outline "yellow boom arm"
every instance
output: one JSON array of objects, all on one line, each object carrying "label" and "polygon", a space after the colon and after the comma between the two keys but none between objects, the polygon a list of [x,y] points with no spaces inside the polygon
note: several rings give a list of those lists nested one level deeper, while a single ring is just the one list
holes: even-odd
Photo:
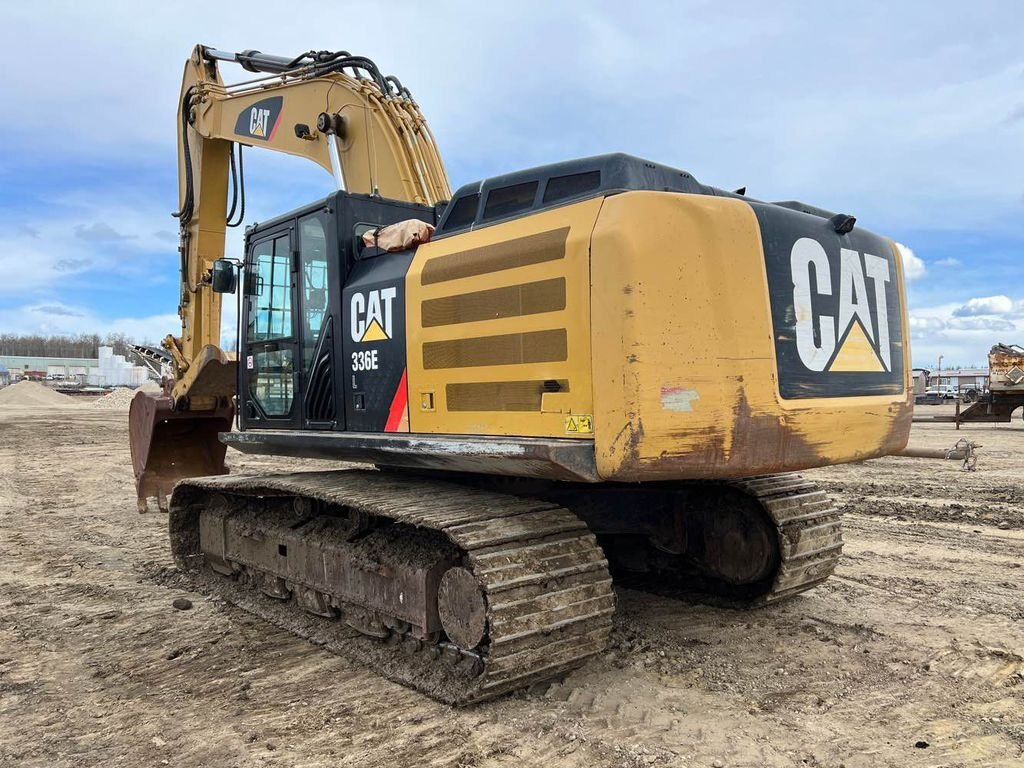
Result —
[{"label": "yellow boom arm", "polygon": [[[218,392],[224,377],[216,376],[218,384],[200,381],[206,363],[225,359],[219,348],[221,297],[210,289],[212,262],[223,257],[228,211],[229,181],[238,177],[232,154],[234,145],[254,146],[307,158],[333,174],[339,189],[429,205],[450,198],[450,185],[432,135],[415,101],[395,77],[383,77],[371,61],[343,53],[314,52],[291,60],[252,52],[229,54],[199,45],[186,63],[182,80],[178,134],[179,192],[182,264],[180,313],[183,334],[163,341],[175,360],[174,402],[194,411],[215,407],[213,400],[230,395],[233,390]],[[262,76],[234,85],[224,85],[217,61],[233,61]]]},{"label": "yellow boom arm", "polygon": [[[221,295],[213,290],[213,264],[224,256],[226,227],[241,224],[244,217],[244,177],[241,146],[256,146],[309,159],[333,174],[338,189],[429,205],[450,198],[450,186],[432,134],[409,91],[395,77],[384,77],[371,60],[341,52],[312,52],[290,59],[255,52],[227,53],[199,45],[184,66],[178,117],[179,208],[181,268],[179,313],[182,323],[181,336],[168,335],[162,343],[172,356],[174,375],[170,391],[156,397],[140,392],[133,400],[129,418],[131,448],[140,510],[145,510],[148,498],[156,497],[162,509],[175,482],[182,477],[225,473],[224,448],[216,435],[231,428],[237,362],[220,348]],[[253,79],[227,86],[220,76],[218,61],[233,61],[256,75]]]}]

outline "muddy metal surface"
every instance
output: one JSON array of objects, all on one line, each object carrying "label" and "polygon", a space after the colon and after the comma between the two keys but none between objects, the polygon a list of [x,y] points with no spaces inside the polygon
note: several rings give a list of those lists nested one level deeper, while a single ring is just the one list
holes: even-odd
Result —
[{"label": "muddy metal surface", "polygon": [[[559,684],[456,711],[377,676],[373,672],[202,595],[181,590],[173,577],[163,515],[135,512],[125,412],[72,409],[42,412],[4,407],[0,419],[0,765],[79,766],[406,766],[977,766],[1021,765],[1024,755],[1024,423],[966,426],[958,433],[984,444],[977,473],[960,473],[957,462],[893,458],[808,473],[832,491],[844,515],[846,555],[830,582],[787,603],[744,613],[620,589],[611,648]],[[235,471],[291,470],[326,466],[228,454]],[[914,445],[951,446],[958,435],[950,425],[914,424]],[[192,601],[189,611],[171,607],[177,597]]]}]

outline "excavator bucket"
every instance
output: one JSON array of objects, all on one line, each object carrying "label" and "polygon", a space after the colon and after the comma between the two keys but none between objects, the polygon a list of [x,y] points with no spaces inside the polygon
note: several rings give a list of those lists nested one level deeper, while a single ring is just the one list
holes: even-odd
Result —
[{"label": "excavator bucket", "polygon": [[224,461],[227,446],[217,439],[220,432],[231,431],[234,412],[232,404],[213,410],[204,411],[172,410],[172,397],[140,392],[132,399],[129,414],[130,445],[136,484],[138,509],[140,513],[147,511],[149,499],[156,498],[160,511],[167,511],[167,501],[175,484],[181,479],[199,476],[228,474]]}]

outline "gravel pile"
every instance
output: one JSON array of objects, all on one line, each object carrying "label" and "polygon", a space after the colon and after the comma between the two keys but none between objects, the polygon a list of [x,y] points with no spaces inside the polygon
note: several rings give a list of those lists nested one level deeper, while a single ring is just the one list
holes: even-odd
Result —
[{"label": "gravel pile", "polygon": [[98,398],[91,403],[92,408],[111,410],[128,409],[132,400],[136,394],[136,390],[124,387],[120,387],[113,390],[109,393]]},{"label": "gravel pile", "polygon": [[157,393],[161,391],[160,385],[152,381],[148,381],[137,389],[133,389],[122,387],[116,388],[109,393],[95,400],[91,403],[92,407],[99,409],[113,410],[128,409],[133,398],[138,391],[153,393]]},{"label": "gravel pile", "polygon": [[44,408],[55,406],[74,406],[79,404],[73,398],[53,390],[40,383],[26,380],[0,389],[0,406]]}]

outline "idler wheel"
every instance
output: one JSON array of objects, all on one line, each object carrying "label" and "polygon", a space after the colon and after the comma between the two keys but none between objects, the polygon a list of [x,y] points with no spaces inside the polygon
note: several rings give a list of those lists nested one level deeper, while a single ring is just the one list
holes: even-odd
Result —
[{"label": "idler wheel", "polygon": [[464,568],[454,567],[443,573],[438,590],[438,611],[442,626],[449,639],[459,647],[468,650],[476,647],[483,640],[486,630],[486,601],[481,587],[471,572]]}]

